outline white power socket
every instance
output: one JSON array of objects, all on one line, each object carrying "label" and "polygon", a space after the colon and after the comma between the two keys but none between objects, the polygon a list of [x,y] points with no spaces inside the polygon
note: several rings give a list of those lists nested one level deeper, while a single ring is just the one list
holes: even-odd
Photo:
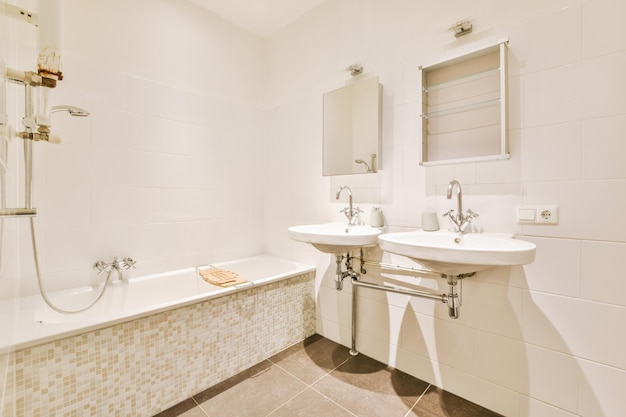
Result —
[{"label": "white power socket", "polygon": [[552,205],[533,205],[531,206],[518,206],[516,209],[516,221],[521,224],[534,224],[555,225],[559,223],[558,206]]}]

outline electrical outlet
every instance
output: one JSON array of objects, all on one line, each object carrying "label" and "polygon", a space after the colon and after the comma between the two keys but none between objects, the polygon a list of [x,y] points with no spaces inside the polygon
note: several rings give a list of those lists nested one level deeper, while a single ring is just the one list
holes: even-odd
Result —
[{"label": "electrical outlet", "polygon": [[516,209],[516,219],[519,224],[531,224],[554,225],[558,224],[559,220],[558,211],[558,206],[552,205],[536,205],[531,206],[518,206]]},{"label": "electrical outlet", "polygon": [[558,210],[557,206],[539,206],[537,210],[538,214],[537,221],[538,224],[558,224]]}]

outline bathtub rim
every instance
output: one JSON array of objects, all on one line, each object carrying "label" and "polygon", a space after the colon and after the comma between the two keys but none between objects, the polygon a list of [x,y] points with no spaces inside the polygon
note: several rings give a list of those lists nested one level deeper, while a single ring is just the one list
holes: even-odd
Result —
[{"label": "bathtub rim", "polygon": [[[228,261],[212,263],[210,265],[226,268],[230,265],[257,260],[267,260],[284,262],[294,265],[294,269],[287,272],[272,275],[250,281],[252,285],[246,284],[240,286],[224,287],[213,286],[216,290],[201,293],[180,299],[172,300],[135,310],[128,311],[118,315],[114,315],[102,322],[95,322],[91,319],[84,321],[39,324],[46,327],[45,334],[21,340],[17,335],[11,334],[9,343],[0,343],[0,354],[21,350],[79,335],[88,332],[102,329],[157,314],[241,292],[316,271],[315,266],[269,255],[257,255]],[[196,273],[196,268],[201,265],[192,267],[175,270],[149,274],[144,276],[129,278],[128,282],[148,280],[155,277],[171,274]],[[34,310],[38,307],[29,306],[27,302],[27,306],[18,308],[18,316],[24,309],[24,314],[30,314],[25,310]],[[38,297],[42,306],[48,308],[39,294],[31,297]],[[74,291],[81,288],[76,288],[64,291]],[[13,331],[19,333],[19,328]]]}]

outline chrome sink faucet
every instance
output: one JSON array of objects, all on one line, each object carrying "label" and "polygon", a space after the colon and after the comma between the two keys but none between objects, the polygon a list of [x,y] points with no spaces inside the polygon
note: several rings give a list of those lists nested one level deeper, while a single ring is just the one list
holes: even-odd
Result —
[{"label": "chrome sink faucet", "polygon": [[452,180],[448,185],[446,197],[450,200],[456,187],[457,192],[457,208],[458,212],[455,216],[453,208],[443,215],[443,217],[448,217],[455,225],[457,230],[455,231],[462,233],[466,233],[469,226],[474,218],[479,217],[479,215],[471,210],[468,209],[466,214],[463,213],[462,202],[462,189],[460,183],[456,180]]},{"label": "chrome sink faucet", "polygon": [[358,222],[360,213],[364,212],[358,208],[353,208],[353,204],[352,193],[351,189],[347,186],[342,186],[337,189],[336,195],[336,199],[339,200],[341,192],[345,189],[348,193],[349,197],[349,206],[340,211],[346,216],[348,220],[350,225],[354,225]]}]

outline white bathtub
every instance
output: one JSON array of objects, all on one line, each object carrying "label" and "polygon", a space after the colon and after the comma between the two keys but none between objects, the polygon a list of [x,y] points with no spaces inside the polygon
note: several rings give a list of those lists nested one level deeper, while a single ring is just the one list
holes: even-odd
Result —
[{"label": "white bathtub", "polygon": [[[79,314],[60,314],[48,307],[40,295],[36,295],[0,302],[0,352],[7,349],[20,349],[132,320],[165,311],[223,296],[261,285],[314,271],[315,267],[268,256],[257,256],[234,261],[212,264],[215,266],[235,272],[251,283],[225,288],[207,283],[199,276],[195,267],[130,279],[110,284],[103,297],[93,308]],[[59,306],[66,309],[76,309],[89,303],[101,288],[87,287],[51,293],[50,298]]]}]

